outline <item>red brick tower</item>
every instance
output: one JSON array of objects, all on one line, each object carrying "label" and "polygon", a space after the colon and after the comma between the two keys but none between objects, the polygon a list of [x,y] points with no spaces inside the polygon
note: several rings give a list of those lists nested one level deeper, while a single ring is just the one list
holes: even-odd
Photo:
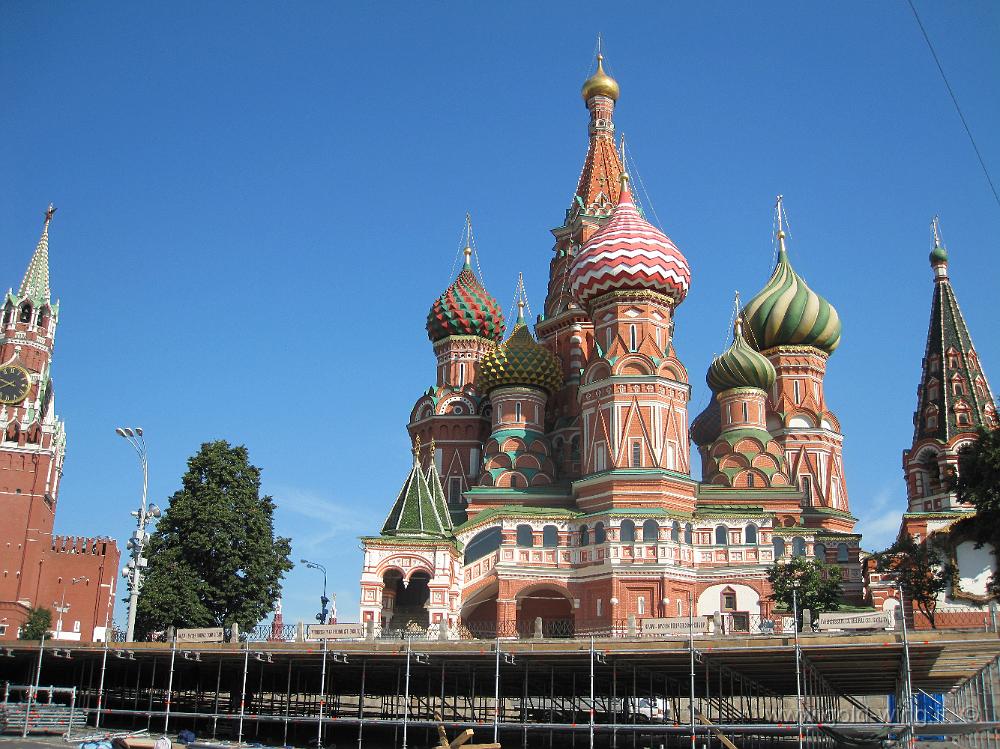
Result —
[{"label": "red brick tower", "polygon": [[543,315],[539,317],[536,329],[539,340],[559,358],[563,365],[564,386],[550,398],[548,413],[551,419],[550,432],[559,479],[574,480],[583,474],[581,442],[582,432],[578,394],[581,370],[590,357],[593,346],[593,325],[586,311],[573,295],[570,286],[570,270],[583,244],[609,220],[619,198],[623,166],[615,146],[613,114],[620,90],[616,81],[604,72],[602,55],[598,55],[597,72],[583,83],[582,96],[589,112],[589,144],[580,177],[563,225],[552,230],[555,240]]},{"label": "red brick tower", "polygon": [[65,426],[55,414],[51,362],[60,306],[50,300],[48,252],[48,230],[55,209],[50,206],[46,214],[42,233],[18,292],[8,291],[3,308],[0,347],[0,506],[4,521],[0,529],[0,635],[12,636],[30,607],[38,606],[53,609],[53,628],[60,615],[56,607],[63,608],[63,637],[86,640],[102,636],[113,605],[113,593],[119,556],[114,540],[52,536],[66,442]]}]

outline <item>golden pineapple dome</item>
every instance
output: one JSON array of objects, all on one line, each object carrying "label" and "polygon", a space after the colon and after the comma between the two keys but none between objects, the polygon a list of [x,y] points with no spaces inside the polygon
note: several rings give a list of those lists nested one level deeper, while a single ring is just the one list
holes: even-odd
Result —
[{"label": "golden pineapple dome", "polygon": [[605,96],[615,101],[619,98],[620,92],[618,83],[604,71],[602,63],[603,55],[599,53],[597,56],[598,65],[597,70],[593,75],[584,82],[582,89],[582,96],[585,102],[592,97],[598,95]]}]

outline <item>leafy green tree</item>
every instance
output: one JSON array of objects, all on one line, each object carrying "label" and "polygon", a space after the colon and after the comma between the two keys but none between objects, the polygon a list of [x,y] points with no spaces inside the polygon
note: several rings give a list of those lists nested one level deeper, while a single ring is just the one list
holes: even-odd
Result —
[{"label": "leafy green tree", "polygon": [[825,564],[819,560],[798,556],[787,561],[773,564],[768,571],[768,578],[773,590],[770,600],[777,602],[789,611],[793,611],[793,590],[797,589],[797,602],[800,627],[802,609],[808,609],[813,615],[823,612],[833,611],[839,608],[841,596],[841,571],[839,567]]},{"label": "leafy green tree", "polygon": [[52,615],[49,609],[41,607],[36,607],[29,610],[27,619],[20,632],[19,639],[26,640],[40,640],[47,634],[51,627],[52,619]]},{"label": "leafy green tree", "polygon": [[145,634],[170,627],[228,626],[235,622],[243,632],[263,620],[280,594],[282,576],[292,568],[290,539],[274,536],[273,513],[276,506],[270,496],[260,496],[260,469],[250,464],[247,448],[219,440],[203,444],[199,452],[189,459],[180,490],[174,494],[147,546],[148,564],[138,602],[136,631]]},{"label": "leafy green tree", "polygon": [[978,512],[994,520],[1000,518],[1000,427],[990,431],[982,428],[978,428],[978,439],[960,450],[957,476],[951,477],[950,486],[956,491],[958,499],[972,504]]},{"label": "leafy green tree", "polygon": [[935,616],[939,595],[946,590],[952,578],[952,564],[939,553],[932,537],[918,544],[910,534],[905,534],[890,547],[874,556],[876,569],[879,573],[891,575],[902,590],[906,603],[920,611],[928,620],[932,628],[936,628]]}]

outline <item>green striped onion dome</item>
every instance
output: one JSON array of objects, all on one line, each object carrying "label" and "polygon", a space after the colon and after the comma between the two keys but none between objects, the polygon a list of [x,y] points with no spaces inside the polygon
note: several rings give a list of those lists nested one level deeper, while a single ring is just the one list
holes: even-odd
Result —
[{"label": "green striped onion dome", "polygon": [[734,328],[734,340],[728,350],[712,360],[706,378],[709,387],[716,393],[733,388],[748,387],[766,390],[773,384],[776,374],[774,367],[769,360],[750,346],[743,337],[741,320],[738,316]]},{"label": "green striped onion dome", "polygon": [[435,343],[449,336],[476,336],[500,343],[505,328],[502,310],[496,301],[485,289],[476,277],[471,266],[471,250],[466,247],[464,267],[456,279],[434,303],[428,313],[426,327],[430,340]]},{"label": "green striped onion dome", "polygon": [[523,319],[520,315],[518,321],[510,337],[503,343],[497,346],[480,361],[477,387],[483,393],[487,393],[499,387],[510,386],[536,387],[552,393],[559,389],[564,381],[559,362],[549,350],[535,341]]},{"label": "green striped onion dome", "polygon": [[939,264],[948,262],[948,254],[946,248],[936,243],[929,256],[929,259],[932,266]]},{"label": "green striped onion dome", "polygon": [[825,299],[813,291],[791,266],[784,247],[784,232],[779,232],[779,250],[778,261],[769,282],[740,312],[747,326],[744,334],[751,346],[761,351],[780,346],[792,345],[811,346],[831,354],[840,343],[842,326],[835,308]]}]

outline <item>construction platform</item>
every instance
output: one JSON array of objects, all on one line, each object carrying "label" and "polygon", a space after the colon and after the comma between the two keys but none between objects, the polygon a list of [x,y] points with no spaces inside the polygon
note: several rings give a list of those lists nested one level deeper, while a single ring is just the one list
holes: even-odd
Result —
[{"label": "construction platform", "polygon": [[757,747],[906,745],[909,738],[932,737],[963,746],[1000,746],[1000,639],[991,632],[920,631],[905,638],[897,631],[868,634],[801,634],[747,637],[449,640],[430,639],[185,645],[165,643],[92,644],[0,642],[0,682],[76,688],[75,708],[86,714],[90,726],[171,731],[190,728],[200,736],[299,746],[436,747],[440,720],[452,731],[473,728],[476,742],[500,741],[505,747],[659,747],[724,746]]}]

